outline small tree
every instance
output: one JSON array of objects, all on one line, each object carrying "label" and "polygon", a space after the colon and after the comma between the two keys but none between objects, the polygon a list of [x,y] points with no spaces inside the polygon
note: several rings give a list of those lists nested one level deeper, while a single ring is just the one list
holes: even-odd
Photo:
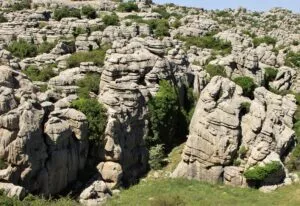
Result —
[{"label": "small tree", "polygon": [[249,97],[249,98],[253,98],[253,93],[256,87],[256,85],[253,80],[252,78],[245,76],[241,77],[238,77],[234,79],[234,82],[238,85],[242,87],[243,91],[243,95]]},{"label": "small tree", "polygon": [[107,122],[107,118],[106,111],[103,105],[100,103],[95,99],[79,98],[81,99],[76,100],[72,102],[71,107],[72,107],[80,111],[86,115],[88,121],[89,135],[88,137],[90,141],[97,143],[102,143],[105,130],[105,129]]},{"label": "small tree", "polygon": [[165,145],[165,149],[167,150],[171,148],[177,140],[176,139],[176,132],[177,132],[180,113],[180,108],[177,94],[175,89],[168,81],[162,80],[160,83],[160,88],[158,92],[154,98],[150,100],[148,104],[149,108],[151,126],[152,136],[148,140],[148,144],[153,145],[160,143]]},{"label": "small tree", "polygon": [[97,14],[96,11],[92,6],[88,5],[87,6],[83,6],[81,9],[81,11],[83,15],[87,16],[87,18],[92,19],[93,19],[97,18]]},{"label": "small tree", "polygon": [[149,155],[149,164],[151,169],[157,170],[162,168],[164,163],[163,159],[164,159],[165,156],[164,151],[164,147],[161,143],[150,148]]}]

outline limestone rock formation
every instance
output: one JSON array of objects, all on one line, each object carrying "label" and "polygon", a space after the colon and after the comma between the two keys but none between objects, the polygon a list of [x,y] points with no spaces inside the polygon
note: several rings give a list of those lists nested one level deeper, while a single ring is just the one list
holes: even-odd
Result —
[{"label": "limestone rock formation", "polygon": [[[270,92],[263,87],[257,88],[254,93],[254,101],[241,97],[241,88],[237,86],[229,80],[221,77],[214,77],[201,93],[193,118],[190,125],[190,133],[182,155],[182,160],[173,173],[173,177],[184,177],[213,182],[223,181],[226,184],[238,186],[246,186],[251,183],[247,181],[243,174],[247,170],[252,168],[257,165],[262,166],[272,162],[278,162],[282,165],[282,169],[272,176],[268,176],[260,185],[274,185],[281,184],[291,177],[281,161],[287,156],[287,151],[292,148],[295,135],[293,129],[293,119],[296,109],[295,99],[293,95],[280,96]],[[241,106],[246,102],[251,104],[249,113],[245,114]]]},{"label": "limestone rock formation", "polygon": [[[87,123],[85,115],[75,110],[71,109],[48,111],[42,107],[36,95],[37,89],[24,75],[5,66],[0,67],[1,74],[0,83],[1,87],[0,98],[0,157],[6,164],[6,168],[0,170],[0,181],[3,186],[9,190],[7,194],[17,194],[20,198],[24,196],[24,191],[42,193],[46,195],[56,194],[65,189],[67,185],[71,183],[77,179],[78,172],[84,167],[88,150],[88,146],[85,139],[87,135]],[[17,186],[4,185],[6,182],[10,182]],[[19,187],[18,186],[23,186],[25,190]]]},{"label": "limestone rock formation", "polygon": [[207,180],[213,182],[217,182],[222,179],[222,175],[224,171],[223,165],[228,165],[232,162],[234,154],[237,152],[240,138],[240,119],[241,105],[245,100],[242,96],[242,89],[229,80],[216,75],[202,91],[193,116],[190,126],[190,133],[182,155],[182,160],[174,172],[173,176]]}]

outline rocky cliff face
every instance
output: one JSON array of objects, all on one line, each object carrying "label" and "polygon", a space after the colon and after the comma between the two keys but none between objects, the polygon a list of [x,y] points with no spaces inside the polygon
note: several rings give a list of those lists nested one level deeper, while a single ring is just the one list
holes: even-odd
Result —
[{"label": "rocky cliff face", "polygon": [[56,194],[64,189],[75,180],[80,169],[83,169],[87,156],[88,146],[85,138],[87,134],[87,123],[86,118],[82,113],[72,109],[56,109],[48,111],[39,101],[36,94],[37,88],[21,73],[15,71],[8,67],[1,66],[0,70],[2,74],[0,82],[1,88],[0,132],[1,136],[0,154],[6,165],[5,168],[0,170],[1,188],[10,191],[12,186],[9,182],[24,188],[16,191],[20,196],[25,190],[31,192],[41,192],[46,195]]},{"label": "rocky cliff face", "polygon": [[[254,93],[254,100],[250,100],[241,96],[242,92],[241,88],[229,80],[221,77],[214,77],[201,93],[190,126],[190,133],[182,155],[182,160],[173,173],[173,177],[183,177],[209,181],[210,182],[217,182],[221,181],[227,184],[238,186],[244,186],[248,184],[243,174],[246,170],[257,165],[263,165],[275,161],[279,162],[283,165],[282,161],[286,156],[288,151],[292,146],[295,136],[293,129],[293,119],[296,109],[295,99],[293,95],[279,96],[268,91],[263,87],[257,88]],[[272,185],[282,183],[286,178],[290,179],[289,175],[286,169],[272,179],[272,178],[262,184]],[[243,107],[246,103],[251,104],[249,113],[244,114]],[[239,166],[236,166],[237,160],[239,161]]]},{"label": "rocky cliff face", "polygon": [[[254,12],[244,9],[213,11],[167,5],[160,7],[149,0],[135,0],[139,12],[121,12],[115,9],[119,4],[114,1],[92,1],[32,0],[31,8],[4,10],[18,4],[19,0],[0,0],[0,65],[0,83],[0,189],[4,189],[7,195],[22,197],[28,192],[45,195],[59,194],[74,182],[82,204],[100,204],[120,186],[133,184],[143,173],[147,172],[149,152],[146,148],[145,139],[149,132],[149,121],[148,101],[158,93],[160,80],[168,80],[176,89],[181,107],[189,100],[188,95],[200,96],[190,126],[190,132],[180,163],[172,176],[190,178],[215,182],[222,181],[226,184],[240,186],[252,186],[245,178],[245,171],[277,161],[282,166],[279,172],[260,185],[275,185],[291,182],[291,175],[284,165],[295,145],[295,135],[292,129],[295,125],[296,100],[293,95],[276,95],[275,93],[296,93],[300,91],[299,58],[299,15],[283,9],[273,9],[267,12]],[[87,142],[89,125],[87,116],[71,107],[71,102],[79,98],[79,82],[92,73],[101,79],[99,86],[96,78],[85,82],[85,86],[90,87],[86,98],[96,99],[108,110],[103,141],[91,145]],[[232,82],[238,77],[250,77],[257,86],[252,99],[244,97],[242,88]],[[70,15],[57,21],[54,10],[63,6],[71,7],[81,14],[81,18]],[[87,181],[77,182],[80,171],[88,172],[87,159],[95,163],[93,177]],[[91,19],[80,10],[86,3],[96,9],[96,18]],[[9,48],[13,43],[18,44],[18,40],[23,40],[22,51],[16,52],[19,48]],[[46,77],[41,81],[30,81],[39,75]],[[24,56],[18,53],[32,49],[36,52],[25,52]],[[107,44],[111,48],[106,51]],[[83,55],[88,59],[81,59]]]}]

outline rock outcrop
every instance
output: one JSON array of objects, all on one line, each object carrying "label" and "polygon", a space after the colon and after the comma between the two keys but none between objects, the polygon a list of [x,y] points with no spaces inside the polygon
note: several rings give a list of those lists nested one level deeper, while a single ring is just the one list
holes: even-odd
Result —
[{"label": "rock outcrop", "polygon": [[[214,182],[222,181],[226,184],[238,186],[246,186],[250,184],[243,175],[244,172],[252,168],[256,165],[262,166],[272,162],[278,162],[282,165],[282,169],[273,176],[270,176],[261,183],[263,185],[275,185],[283,183],[289,176],[287,169],[283,165],[282,161],[286,156],[288,151],[292,146],[295,135],[293,129],[293,119],[296,109],[295,99],[293,95],[280,96],[270,92],[263,87],[257,88],[254,93],[254,101],[241,97],[242,92],[241,88],[229,80],[221,77],[214,77],[201,93],[195,112],[190,125],[190,133],[182,155],[182,160],[173,173],[172,177],[183,177]],[[244,106],[251,103],[249,113],[244,114]]]},{"label": "rock outcrop", "polygon": [[[38,100],[36,93],[37,89],[23,74],[13,70],[9,67],[1,66],[0,69],[2,75],[0,80],[1,90],[0,101],[1,99],[0,116],[0,157],[6,164],[6,168],[0,170],[0,182],[9,182],[24,187],[26,191],[42,193],[46,195],[56,194],[66,188],[66,186],[76,180],[79,170],[83,169],[87,155],[88,147],[87,143],[85,139],[87,135],[87,121],[85,115],[75,110],[71,109],[48,111],[44,109]],[[21,198],[24,194],[24,191],[20,189],[11,189]],[[9,184],[7,188],[12,188]],[[14,192],[8,192],[9,194]]]}]

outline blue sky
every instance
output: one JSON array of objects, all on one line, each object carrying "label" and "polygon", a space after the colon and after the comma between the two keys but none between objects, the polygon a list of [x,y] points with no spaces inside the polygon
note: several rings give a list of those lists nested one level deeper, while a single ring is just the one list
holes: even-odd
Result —
[{"label": "blue sky", "polygon": [[251,10],[259,10],[257,11],[265,10],[269,10],[270,8],[277,7],[281,7],[289,9],[299,13],[300,11],[300,0],[152,0],[156,3],[161,3],[159,4],[168,3],[174,3],[180,5],[199,7],[207,9],[217,9],[232,8],[236,8],[240,6],[242,6]]}]

